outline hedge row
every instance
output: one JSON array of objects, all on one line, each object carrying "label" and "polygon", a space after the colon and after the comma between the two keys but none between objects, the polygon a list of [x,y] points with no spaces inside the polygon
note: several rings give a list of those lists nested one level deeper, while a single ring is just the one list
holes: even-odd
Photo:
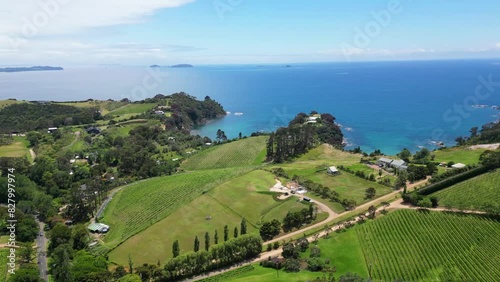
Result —
[{"label": "hedge row", "polygon": [[455,184],[485,173],[492,168],[484,166],[479,166],[479,167],[466,171],[462,173],[446,179],[436,183],[431,184],[417,191],[417,193],[421,195],[429,195],[433,193],[441,190],[451,186]]}]

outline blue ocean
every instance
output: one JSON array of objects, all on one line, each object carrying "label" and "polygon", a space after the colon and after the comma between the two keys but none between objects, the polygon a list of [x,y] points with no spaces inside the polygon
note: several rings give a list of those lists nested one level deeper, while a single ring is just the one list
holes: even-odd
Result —
[{"label": "blue ocean", "polygon": [[500,106],[500,60],[368,62],[276,65],[197,66],[193,68],[156,68],[123,66],[65,67],[64,71],[0,73],[0,99],[12,98],[30,100],[48,100],[123,99],[140,100],[160,93],[169,94],[182,91],[202,99],[207,95],[220,102],[229,113],[226,117],[197,129],[196,133],[214,138],[217,129],[223,129],[230,138],[238,136],[239,131],[245,136],[257,131],[271,131],[286,125],[299,112],[308,113],[312,110],[332,113],[342,127],[349,148],[357,146],[368,152],[379,149],[388,154],[394,154],[405,148],[415,151],[422,147],[436,149],[435,142],[442,142],[451,147],[456,136],[469,135],[469,128],[498,120],[500,112],[495,106]]}]

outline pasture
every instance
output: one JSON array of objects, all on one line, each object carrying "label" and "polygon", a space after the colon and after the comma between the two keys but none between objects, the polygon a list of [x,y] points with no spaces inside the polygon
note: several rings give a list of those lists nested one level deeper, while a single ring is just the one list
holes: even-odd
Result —
[{"label": "pasture", "polygon": [[125,240],[150,226],[171,214],[180,207],[189,203],[193,200],[206,193],[218,185],[225,182],[230,179],[249,171],[251,169],[239,168],[228,169],[207,170],[189,173],[176,174],[171,176],[159,177],[133,183],[116,194],[105,210],[103,218],[101,221],[111,226],[109,233],[105,236],[104,241],[107,247],[112,249]]},{"label": "pasture", "polygon": [[19,157],[28,156],[30,159],[29,154],[30,156],[28,145],[29,147],[29,143],[25,137],[14,136],[14,140],[12,144],[6,145],[0,145],[0,157]]},{"label": "pasture", "polygon": [[192,170],[234,167],[243,166],[252,166],[261,164],[264,162],[266,153],[266,146],[267,136],[260,136],[258,137],[251,137],[212,147],[201,151],[197,153],[183,162],[181,167],[186,170]]},{"label": "pasture", "polygon": [[0,109],[9,105],[15,104],[26,103],[27,103],[27,101],[11,100],[0,100]]},{"label": "pasture", "polygon": [[475,164],[479,163],[479,158],[482,153],[487,150],[483,149],[477,149],[473,150],[463,147],[457,147],[455,148],[447,148],[433,151],[431,154],[435,156],[434,161],[439,162],[445,162],[447,163],[451,161],[455,163],[471,164]]},{"label": "pasture", "polygon": [[381,218],[366,223],[356,228],[358,239],[361,244],[367,264],[372,266],[371,275],[374,281],[394,281],[398,279],[405,281],[500,281],[500,268],[498,268],[498,255],[500,251],[500,226],[498,220],[476,215],[469,215],[453,213],[410,210],[399,210]]},{"label": "pasture", "polygon": [[[297,175],[304,179],[308,179],[328,187],[339,194],[341,198],[353,199],[359,205],[368,201],[365,197],[365,190],[370,187],[376,188],[376,198],[391,192],[391,188],[378,184],[378,183],[365,180],[350,173],[342,171],[340,175],[333,176],[328,174],[326,171],[326,167],[318,167],[311,163],[293,162],[295,163],[281,165],[277,165],[274,167],[282,167],[290,177]],[[327,200],[321,200],[318,195],[311,195],[312,198],[322,201],[335,211],[340,212],[344,211],[341,205]],[[322,164],[319,161],[318,164]]]},{"label": "pasture", "polygon": [[144,103],[140,104],[139,103],[135,104],[128,104],[124,106],[118,108],[109,112],[108,114],[114,116],[122,115],[127,114],[141,114],[153,109],[153,108],[158,105],[154,103]]},{"label": "pasture", "polygon": [[257,233],[259,224],[261,220],[283,219],[288,210],[294,211],[304,209],[306,205],[296,202],[296,198],[292,197],[284,201],[276,201],[269,192],[269,188],[275,184],[274,176],[268,172],[260,170],[255,170],[225,182],[190,202],[180,206],[172,213],[143,231],[128,239],[109,253],[111,261],[126,265],[129,253],[136,263],[156,263],[158,259],[162,262],[172,257],[172,244],[175,240],[179,240],[181,253],[193,250],[193,242],[196,235],[200,238],[201,245],[203,246],[205,232],[209,232],[213,244],[214,231],[218,229],[219,242],[223,241],[223,227],[228,224],[230,237],[232,237],[234,227],[240,228],[241,219],[245,218],[247,222],[247,233]]},{"label": "pasture", "polygon": [[432,196],[436,196],[439,200],[438,204],[444,207],[448,207],[466,210],[487,210],[488,206],[494,206],[500,204],[500,170],[498,170],[493,172],[487,173],[462,182],[445,189],[432,194]]}]

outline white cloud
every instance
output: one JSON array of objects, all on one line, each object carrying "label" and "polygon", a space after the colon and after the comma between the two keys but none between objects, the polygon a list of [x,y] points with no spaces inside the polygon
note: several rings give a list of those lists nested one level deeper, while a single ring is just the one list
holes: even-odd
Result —
[{"label": "white cloud", "polygon": [[0,8],[0,34],[8,35],[15,38],[48,35],[69,34],[83,29],[95,27],[134,23],[142,21],[147,16],[152,14],[159,9],[176,7],[195,1],[193,0],[86,0],[31,0],[11,1],[4,0]]},{"label": "white cloud", "polygon": [[500,49],[500,42],[498,43],[496,43],[495,47],[498,49]]}]

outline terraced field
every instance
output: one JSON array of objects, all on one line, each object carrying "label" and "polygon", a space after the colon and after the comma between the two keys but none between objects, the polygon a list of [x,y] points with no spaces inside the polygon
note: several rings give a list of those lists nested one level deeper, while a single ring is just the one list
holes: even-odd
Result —
[{"label": "terraced field", "polygon": [[499,206],[500,200],[500,170],[493,172],[484,174],[452,186],[448,188],[432,194],[432,196],[436,196],[439,200],[439,205],[445,207],[449,207],[467,210],[487,210],[488,206],[495,205]]},{"label": "terraced field", "polygon": [[265,136],[261,136],[257,137],[252,137],[217,146],[201,151],[188,159],[181,166],[186,170],[191,170],[221,168],[258,165],[264,161],[266,152],[265,149],[267,137]]},{"label": "terraced field", "polygon": [[500,281],[500,269],[497,264],[500,259],[500,226],[499,221],[482,216],[440,212],[425,212],[413,210],[400,210],[381,218],[363,225],[356,229],[366,260],[366,264],[372,266],[371,274],[374,281],[394,281],[398,279],[405,281]]},{"label": "terraced field", "polygon": [[109,233],[106,236],[105,241],[107,248],[113,248],[131,236],[141,231],[159,221],[175,211],[179,208],[224,182],[230,179],[249,171],[249,168],[233,168],[229,169],[207,170],[195,172],[155,178],[135,183],[117,193],[104,212],[104,216],[101,221],[112,226]]}]

